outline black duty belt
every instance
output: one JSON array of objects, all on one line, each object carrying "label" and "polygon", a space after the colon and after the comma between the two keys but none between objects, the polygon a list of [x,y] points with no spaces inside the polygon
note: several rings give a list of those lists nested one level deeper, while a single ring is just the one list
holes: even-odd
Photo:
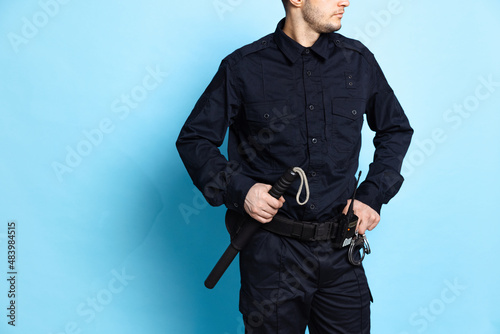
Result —
[{"label": "black duty belt", "polygon": [[339,222],[338,218],[333,219],[332,221],[320,222],[297,221],[284,217],[280,215],[276,215],[270,223],[266,224],[262,224],[262,228],[268,231],[282,236],[294,238],[303,241],[322,241],[334,239],[337,233]]}]

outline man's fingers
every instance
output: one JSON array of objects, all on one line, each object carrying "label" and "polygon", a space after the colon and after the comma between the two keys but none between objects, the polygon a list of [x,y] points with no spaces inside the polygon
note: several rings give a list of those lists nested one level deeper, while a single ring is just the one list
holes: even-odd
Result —
[{"label": "man's fingers", "polygon": [[279,209],[283,206],[283,202],[275,198],[268,194],[267,195],[263,195],[262,200],[263,201],[260,201],[258,206],[258,210],[267,212],[268,213],[275,215]]},{"label": "man's fingers", "polygon": [[271,222],[273,218],[273,216],[267,215],[265,217],[263,216],[256,216],[252,217],[252,218],[261,223],[264,224]]},{"label": "man's fingers", "polygon": [[[250,215],[253,216],[251,217],[262,223],[269,223],[277,213],[279,209],[283,206],[284,201],[280,201],[276,200],[276,202],[271,204],[259,209],[254,212],[254,215]],[[273,207],[272,204],[276,205],[277,203],[277,207]]]},{"label": "man's fingers", "polygon": [[244,206],[247,213],[254,219],[262,223],[267,223],[271,221],[274,216],[283,205],[285,201],[282,196],[278,199],[273,197],[269,194],[269,190],[273,187],[272,186],[264,184],[257,183],[250,189],[245,199],[245,204]]},{"label": "man's fingers", "polygon": [[366,224],[362,221],[358,221],[357,232],[362,235],[365,234],[366,230]]},{"label": "man's fingers", "polygon": [[371,231],[378,225],[378,222],[376,222],[372,223],[372,224],[368,226],[368,230]]},{"label": "man's fingers", "polygon": [[[380,220],[380,215],[374,210],[369,206],[355,199],[353,207],[354,214],[358,217],[358,224],[357,229],[359,234],[365,234],[366,230],[372,231],[378,224]],[[347,200],[347,204],[344,208],[343,213],[347,214],[349,206],[350,206],[351,200]]]},{"label": "man's fingers", "polygon": [[269,195],[264,198],[265,202],[266,205],[267,203],[267,207],[269,207],[276,210],[282,207],[283,203],[277,199],[276,199],[270,195]]},{"label": "man's fingers", "polygon": [[269,223],[277,212],[278,211],[269,207],[268,209],[259,210],[250,214],[251,217],[261,223]]},{"label": "man's fingers", "polygon": [[358,227],[357,230],[359,234],[365,234],[366,230],[371,231],[377,226],[380,220],[380,216],[370,216],[367,218],[359,219],[358,223]]}]

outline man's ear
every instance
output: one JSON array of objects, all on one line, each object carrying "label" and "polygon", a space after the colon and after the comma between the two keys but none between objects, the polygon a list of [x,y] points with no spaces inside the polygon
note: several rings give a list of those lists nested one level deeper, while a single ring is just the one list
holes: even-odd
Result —
[{"label": "man's ear", "polygon": [[304,2],[308,0],[286,0],[289,4],[291,7],[298,8],[302,8],[304,6]]}]

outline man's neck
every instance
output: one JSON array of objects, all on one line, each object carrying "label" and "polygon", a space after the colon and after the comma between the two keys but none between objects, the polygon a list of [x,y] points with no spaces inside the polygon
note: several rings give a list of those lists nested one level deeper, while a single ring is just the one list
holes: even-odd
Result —
[{"label": "man's neck", "polygon": [[315,31],[301,18],[295,18],[290,15],[286,17],[285,24],[283,30],[284,33],[291,38],[301,45],[305,47],[311,47],[317,41],[321,34]]}]

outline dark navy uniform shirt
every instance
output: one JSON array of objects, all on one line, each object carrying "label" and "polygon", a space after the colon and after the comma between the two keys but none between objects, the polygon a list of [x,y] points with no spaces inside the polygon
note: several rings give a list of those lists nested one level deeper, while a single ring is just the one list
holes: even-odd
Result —
[{"label": "dark navy uniform shirt", "polygon": [[[209,203],[216,206],[224,204],[230,209],[244,212],[244,200],[248,191],[256,182],[274,184],[289,167],[301,167],[307,174],[310,186],[310,199],[306,206],[299,206],[294,199],[299,183],[295,182],[285,195],[286,202],[280,212],[293,219],[323,221],[338,214],[353,193],[361,143],[361,130],[364,120],[374,132],[375,155],[365,179],[358,188],[356,198],[377,211],[397,193],[403,181],[400,171],[413,131],[400,105],[371,52],[359,42],[336,33],[322,34],[312,47],[305,48],[287,36],[282,30],[284,23],[282,19],[274,33],[236,51],[223,60],[217,73],[197,103],[181,131],[176,144],[181,157],[194,183],[203,193]],[[218,149],[222,144],[229,128],[227,159]]]}]

